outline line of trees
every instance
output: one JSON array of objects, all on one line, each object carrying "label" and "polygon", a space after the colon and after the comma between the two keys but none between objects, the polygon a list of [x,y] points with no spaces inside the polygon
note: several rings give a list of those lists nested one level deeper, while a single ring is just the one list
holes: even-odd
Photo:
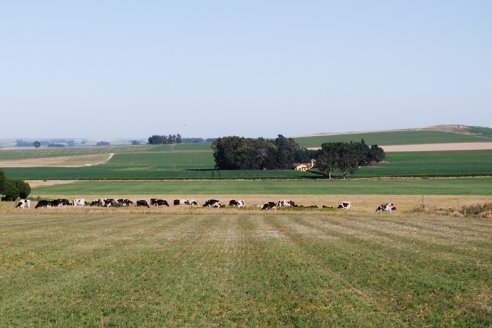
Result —
[{"label": "line of trees", "polygon": [[353,173],[361,166],[373,165],[383,161],[385,157],[385,153],[383,149],[376,145],[368,146],[362,138],[361,142],[352,142],[348,143],[344,142],[327,143],[323,143],[316,157],[316,168],[331,179],[332,174],[335,170],[339,170],[345,179],[348,173]]},{"label": "line of trees", "polygon": [[315,151],[310,151],[301,147],[291,138],[286,138],[280,134],[275,140],[260,138],[256,139],[233,136],[224,137],[215,139],[212,144],[213,154],[217,169],[226,169],[230,170],[241,169],[290,169],[294,162],[308,161],[315,155]]},{"label": "line of trees", "polygon": [[152,135],[152,136],[148,138],[148,143],[151,144],[178,144],[182,142],[182,138],[180,134],[173,135],[169,134],[170,135]]},{"label": "line of trees", "polygon": [[5,174],[1,169],[0,172],[0,194],[1,200],[8,201],[12,201],[19,197],[22,198],[27,198],[31,191],[30,185],[22,180],[18,180],[8,179]]}]

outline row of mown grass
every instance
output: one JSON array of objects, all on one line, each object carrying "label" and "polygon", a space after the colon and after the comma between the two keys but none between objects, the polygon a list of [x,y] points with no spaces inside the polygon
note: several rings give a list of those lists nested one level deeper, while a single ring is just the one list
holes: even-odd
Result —
[{"label": "row of mown grass", "polygon": [[83,211],[37,211],[35,217],[29,211],[0,211],[0,230],[4,232],[0,242],[0,316],[4,326],[69,327],[93,326],[138,327],[204,326],[349,327],[487,327],[492,325],[492,260],[491,221],[444,218],[361,218],[357,219],[322,215],[283,215],[271,213],[263,215],[170,215],[141,211],[114,212],[109,209],[102,214]]},{"label": "row of mown grass", "polygon": [[434,179],[401,179],[325,180],[271,180],[267,182],[260,180],[228,180],[208,181],[204,180],[184,181],[169,180],[165,181],[83,181],[74,183],[49,186],[32,187],[33,196],[40,195],[155,195],[161,194],[172,195],[210,195],[259,194],[266,195],[270,194],[311,195],[367,195],[371,194],[382,195],[492,195],[492,178],[488,177],[481,178],[456,178]]}]

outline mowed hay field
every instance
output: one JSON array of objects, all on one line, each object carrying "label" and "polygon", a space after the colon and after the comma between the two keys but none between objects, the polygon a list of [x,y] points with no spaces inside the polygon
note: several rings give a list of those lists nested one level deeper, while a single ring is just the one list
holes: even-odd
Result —
[{"label": "mowed hay field", "polygon": [[276,212],[200,209],[76,209],[14,210],[11,203],[0,203],[0,266],[0,317],[3,326],[69,327],[92,326],[106,327],[117,326],[204,326],[353,327],[362,326],[385,327],[415,327],[436,326],[487,327],[492,325],[492,220],[449,217],[428,217],[421,214],[395,213],[359,215],[355,212],[332,211]]}]

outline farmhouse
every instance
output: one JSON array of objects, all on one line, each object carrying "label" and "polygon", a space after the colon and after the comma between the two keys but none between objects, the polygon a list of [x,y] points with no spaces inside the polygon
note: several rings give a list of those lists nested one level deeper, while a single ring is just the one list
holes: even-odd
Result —
[{"label": "farmhouse", "polygon": [[311,162],[307,163],[294,163],[292,164],[292,168],[298,171],[306,171],[311,169],[314,168],[315,164],[314,158],[313,160],[312,158]]}]

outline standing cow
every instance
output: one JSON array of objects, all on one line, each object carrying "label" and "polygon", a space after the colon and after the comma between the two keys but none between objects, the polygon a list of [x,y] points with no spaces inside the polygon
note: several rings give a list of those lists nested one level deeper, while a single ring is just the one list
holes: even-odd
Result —
[{"label": "standing cow", "polygon": [[30,205],[31,201],[27,199],[21,199],[17,201],[16,208],[30,208]]}]

